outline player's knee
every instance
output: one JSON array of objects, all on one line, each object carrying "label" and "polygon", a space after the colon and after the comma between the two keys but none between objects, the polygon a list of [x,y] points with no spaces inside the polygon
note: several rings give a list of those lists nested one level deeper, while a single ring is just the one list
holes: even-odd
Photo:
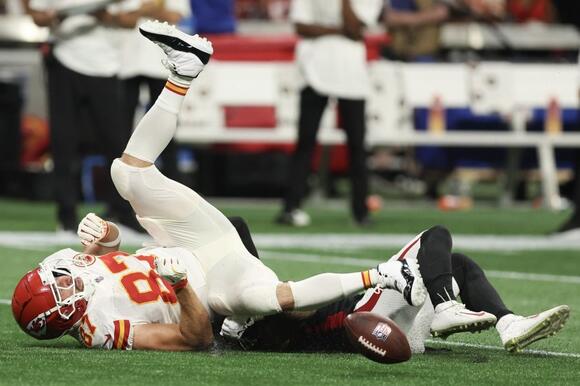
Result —
[{"label": "player's knee", "polygon": [[271,283],[273,284],[253,285],[241,291],[240,292],[236,302],[228,307],[233,314],[264,315],[269,315],[278,313],[282,311],[282,309],[277,297],[277,283]]},{"label": "player's knee", "polygon": [[439,225],[437,225],[432,227],[423,234],[431,239],[437,240],[446,244],[447,245],[452,245],[452,239],[450,231],[446,227]]},{"label": "player's knee", "polygon": [[130,174],[129,172],[131,167],[123,162],[119,159],[115,159],[111,166],[111,177],[114,184],[117,190],[122,197],[127,200],[131,200],[131,193]]}]

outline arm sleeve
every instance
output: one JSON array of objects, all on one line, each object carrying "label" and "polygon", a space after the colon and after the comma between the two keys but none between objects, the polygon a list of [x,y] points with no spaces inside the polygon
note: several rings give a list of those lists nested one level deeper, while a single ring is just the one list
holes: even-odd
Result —
[{"label": "arm sleeve", "polygon": [[313,12],[311,0],[293,0],[291,3],[289,18],[293,23],[314,24],[316,23]]},{"label": "arm sleeve", "polygon": [[129,320],[123,319],[109,319],[99,313],[93,313],[84,317],[79,328],[79,340],[88,348],[131,350],[133,345],[133,325]]}]

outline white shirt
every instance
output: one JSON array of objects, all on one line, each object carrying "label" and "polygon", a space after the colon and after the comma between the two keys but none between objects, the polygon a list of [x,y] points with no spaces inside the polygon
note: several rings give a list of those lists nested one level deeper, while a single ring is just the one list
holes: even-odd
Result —
[{"label": "white shirt", "polygon": [[162,323],[178,324],[180,320],[181,310],[175,293],[171,286],[161,278],[155,269],[154,256],[177,257],[187,266],[188,280],[197,296],[212,318],[213,312],[208,308],[205,276],[200,265],[190,252],[182,248],[159,248],[140,249],[134,255],[118,251],[97,257],[80,253],[70,249],[61,250],[45,259],[44,262],[54,259],[71,259],[75,262],[69,268],[78,276],[91,281],[96,288],[88,301],[87,311],[81,320],[77,334],[72,335],[88,348],[120,349],[131,350],[133,345],[134,326],[143,324]]},{"label": "white shirt", "polygon": [[[354,99],[364,99],[370,91],[370,86],[367,72],[366,53],[366,48],[363,42],[351,40],[343,36],[335,35],[329,35],[317,38],[302,39],[299,43],[296,50],[296,58],[307,83],[318,92],[325,95]],[[293,0],[290,12],[290,18],[294,23],[315,24],[331,27],[340,27],[342,23],[342,0]],[[353,10],[359,19],[367,26],[377,23],[383,4],[383,0],[350,0]]]},{"label": "white shirt", "polygon": [[[167,77],[170,72],[161,64],[161,60],[165,58],[163,51],[158,46],[142,36],[138,30],[138,26],[147,20],[144,18],[138,21],[137,27],[133,30],[127,30],[121,31],[121,65],[119,75],[123,79],[139,76],[145,76],[153,78],[163,79]],[[181,14],[182,18],[188,17],[191,13],[189,0],[165,0],[165,7],[168,11],[172,11]]]},{"label": "white shirt", "polygon": [[[120,66],[118,42],[113,35],[114,28],[103,26],[95,17],[88,15],[77,15],[68,17],[56,27],[51,29],[51,38],[54,43],[54,54],[60,63],[71,70],[87,76],[110,77],[117,74]],[[42,11],[61,9],[71,4],[71,0],[31,0],[30,6],[33,10]],[[106,9],[111,13],[130,12],[139,9],[141,5],[141,0],[125,0],[109,5]],[[89,4],[93,0],[75,0],[80,4]]]}]

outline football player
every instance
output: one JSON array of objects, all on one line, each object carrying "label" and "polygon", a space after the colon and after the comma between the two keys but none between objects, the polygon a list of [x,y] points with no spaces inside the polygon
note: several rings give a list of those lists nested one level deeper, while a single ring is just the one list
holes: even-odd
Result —
[{"label": "football player", "polygon": [[[231,318],[223,323],[221,334],[230,341],[236,341],[243,349],[296,350],[353,350],[343,331],[343,324],[347,315],[354,312],[372,312],[393,319],[407,335],[413,352],[418,353],[425,351],[424,341],[430,334],[435,337],[445,338],[454,333],[479,331],[495,326],[503,346],[510,352],[520,351],[535,341],[551,336],[561,330],[569,316],[569,306],[561,305],[528,317],[515,314],[509,310],[478,264],[464,254],[452,253],[452,240],[449,230],[440,226],[435,226],[417,236],[390,259],[417,260],[429,296],[423,307],[413,307],[403,302],[399,293],[386,289],[376,288],[367,290],[363,295],[357,295],[324,307],[314,312],[281,314],[258,320],[237,321]],[[241,239],[255,251],[249,232],[245,232]],[[464,303],[460,303],[455,299],[459,294]],[[469,310],[482,310],[477,313]]]},{"label": "football player", "polygon": [[[214,312],[221,315],[243,317],[275,314],[280,312],[312,310],[376,286],[398,290],[410,305],[421,306],[426,298],[426,291],[414,261],[398,260],[388,261],[366,271],[342,274],[325,273],[296,282],[281,282],[273,271],[249,253],[231,222],[218,210],[192,190],[162,175],[153,164],[175,133],[178,112],[189,87],[208,62],[213,52],[212,44],[202,37],[188,35],[167,24],[150,21],[140,26],[140,32],[163,49],[166,55],[165,65],[171,71],[166,86],[154,104],[135,129],[122,156],[114,161],[111,168],[112,179],[121,196],[128,200],[136,213],[138,220],[155,241],[156,247],[131,254],[118,252],[120,240],[116,226],[93,215],[84,218],[78,229],[86,249],[81,253],[68,249],[61,250],[45,259],[38,268],[26,274],[16,287],[12,302],[13,315],[24,331],[38,339],[50,339],[67,334],[75,336],[88,347],[171,350],[204,348],[210,344],[211,329],[208,322]],[[194,285],[187,286],[186,278]]]}]

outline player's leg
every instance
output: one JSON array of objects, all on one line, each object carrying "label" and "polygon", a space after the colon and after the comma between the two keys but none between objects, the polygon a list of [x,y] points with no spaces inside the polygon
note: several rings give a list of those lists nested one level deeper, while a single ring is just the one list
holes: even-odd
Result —
[{"label": "player's leg", "polygon": [[[134,131],[121,158],[114,161],[111,172],[116,187],[120,194],[130,202],[144,228],[155,238],[158,244],[165,246],[179,246],[195,251],[202,247],[207,249],[198,255],[204,268],[216,262],[229,247],[234,248],[237,240],[230,242],[229,238],[237,238],[234,227],[219,211],[190,189],[162,175],[153,164],[173,137],[177,126],[177,116],[187,91],[194,78],[202,71],[213,51],[210,43],[197,36],[189,36],[168,25],[155,22],[147,22],[140,27],[141,32],[148,38],[162,47],[167,55],[167,65],[170,70],[170,74],[163,90],[153,105],[141,120]],[[221,240],[224,236],[229,240]]]},{"label": "player's leg", "polygon": [[451,263],[451,251],[452,243],[451,236],[448,230],[441,226],[435,226],[422,233],[405,246],[393,259],[408,260],[410,264],[416,261],[435,311],[431,326],[431,331],[434,336],[444,337],[455,332],[468,331],[477,331],[488,328],[494,325],[496,321],[494,316],[485,312],[474,312],[466,309],[464,304],[457,302],[453,289]]},{"label": "player's leg", "polygon": [[237,216],[229,217],[227,218],[232,224],[235,228],[243,244],[248,251],[254,256],[259,259],[259,255],[256,247],[251,236],[250,230],[245,220],[241,217]]},{"label": "player's leg", "polygon": [[[243,248],[230,253],[207,273],[208,295],[210,306],[219,313],[223,315],[249,316],[268,315],[285,311],[302,311],[313,310],[376,286],[395,289],[401,293],[414,293],[415,297],[407,297],[409,302],[414,301],[414,305],[421,306],[425,298],[425,292],[422,288],[422,281],[415,278],[402,262],[395,260],[380,265],[379,269],[371,269],[363,272],[341,273],[323,273],[296,282],[281,282],[273,271],[262,263]],[[420,290],[413,290],[414,286]]]},{"label": "player's leg", "polygon": [[460,290],[461,298],[469,308],[482,310],[494,314],[498,320],[496,327],[505,348],[510,351],[517,351],[538,340],[554,334],[562,328],[569,315],[569,306],[562,305],[526,318],[515,314],[507,308],[500,296],[477,263],[465,255],[453,252],[452,257],[453,276],[456,280]]},{"label": "player's leg", "polygon": [[306,213],[299,211],[301,203],[305,196],[306,192],[308,176],[310,172],[311,159],[316,143],[316,138],[323,113],[328,101],[328,97],[318,93],[311,87],[307,86],[300,92],[300,103],[298,127],[298,137],[295,149],[291,159],[288,176],[288,185],[286,194],[283,200],[283,206],[282,211],[276,220],[278,223],[297,226],[309,225],[310,219]]},{"label": "player's leg", "polygon": [[347,142],[350,159],[349,171],[351,186],[351,208],[354,219],[357,224],[363,226],[368,225],[369,221],[368,216],[368,209],[366,203],[368,192],[368,171],[366,159],[365,138],[366,129],[365,108],[365,100],[338,99],[338,104],[344,129],[347,135]]}]

